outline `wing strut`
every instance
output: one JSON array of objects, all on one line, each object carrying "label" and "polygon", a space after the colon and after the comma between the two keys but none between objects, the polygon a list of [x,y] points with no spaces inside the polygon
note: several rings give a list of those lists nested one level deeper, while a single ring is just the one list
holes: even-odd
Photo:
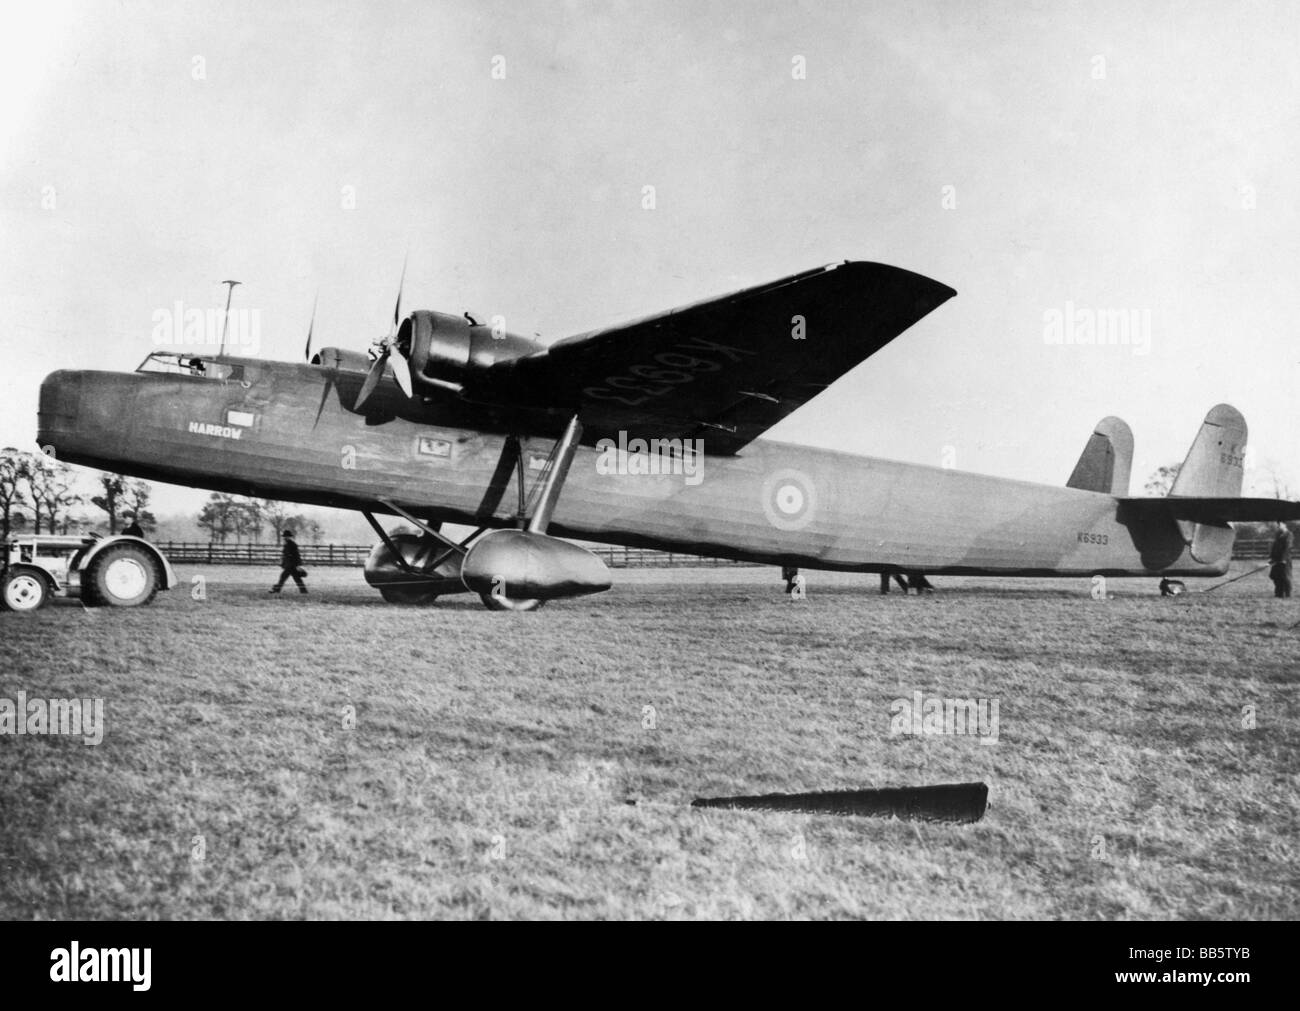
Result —
[{"label": "wing strut", "polygon": [[553,449],[543,481],[538,501],[526,528],[529,533],[544,534],[549,524],[582,435],[582,425],[575,413],[570,419],[561,438]]},{"label": "wing strut", "polygon": [[[394,503],[391,499],[377,498],[378,502],[413,524],[419,529],[445,546],[446,550],[438,556],[428,568],[432,570],[454,554],[464,554],[472,541],[488,528],[484,527],[478,528],[461,542],[454,541],[442,534],[439,529],[424,522]],[[410,571],[408,565],[402,560],[401,555],[386,533],[369,512],[362,513],[379,535],[387,547],[392,551],[399,566]]]}]

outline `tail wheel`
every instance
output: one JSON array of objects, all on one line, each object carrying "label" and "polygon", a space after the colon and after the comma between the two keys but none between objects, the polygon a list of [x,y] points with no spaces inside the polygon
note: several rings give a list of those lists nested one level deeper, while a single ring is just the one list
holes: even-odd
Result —
[{"label": "tail wheel", "polygon": [[82,576],[82,598],[90,606],[130,607],[148,604],[157,592],[160,580],[154,557],[145,549],[132,543],[119,543],[105,548],[93,557]]},{"label": "tail wheel", "polygon": [[538,599],[523,599],[511,598],[492,593],[481,593],[480,597],[485,606],[490,610],[499,611],[517,611],[522,612],[538,610],[546,601]]},{"label": "tail wheel", "polygon": [[424,605],[431,604],[439,597],[437,592],[417,586],[401,586],[389,585],[379,587],[380,594],[386,602],[395,604],[410,605]]},{"label": "tail wheel", "polygon": [[40,573],[29,569],[17,569],[8,573],[0,586],[0,605],[3,609],[19,612],[38,610],[46,604],[52,594],[52,588],[47,577]]}]

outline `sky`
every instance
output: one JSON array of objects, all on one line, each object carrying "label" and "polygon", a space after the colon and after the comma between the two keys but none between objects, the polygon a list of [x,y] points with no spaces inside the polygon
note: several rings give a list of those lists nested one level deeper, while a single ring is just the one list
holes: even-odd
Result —
[{"label": "sky", "polygon": [[[1063,485],[1097,420],[1116,413],[1135,429],[1134,492],[1157,466],[1180,461],[1210,406],[1232,402],[1251,424],[1253,490],[1271,495],[1274,476],[1300,498],[1297,151],[1300,147],[1300,24],[1286,3],[662,2],[92,2],[10,8],[0,63],[0,446],[34,447],[38,385],[55,368],[133,369],[152,349],[157,314],[173,307],[221,308],[226,278],[240,279],[233,306],[258,313],[262,356],[297,359],[317,293],[316,343],[362,349],[387,331],[403,259],[409,256],[403,307],[504,316],[510,329],[550,340],[841,259],[880,260],[951,284],[959,295],[769,432],[775,438],[895,459]],[[1130,344],[1052,343],[1065,321],[1119,317],[1136,325]],[[195,508],[206,492],[161,489],[156,511]]]}]

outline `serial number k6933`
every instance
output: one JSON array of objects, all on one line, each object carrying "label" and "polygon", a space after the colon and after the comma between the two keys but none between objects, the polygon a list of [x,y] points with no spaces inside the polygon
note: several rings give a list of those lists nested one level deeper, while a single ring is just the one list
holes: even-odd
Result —
[{"label": "serial number k6933", "polygon": [[1109,535],[1087,532],[1078,532],[1077,537],[1078,543],[1094,544],[1099,545],[1107,545],[1109,540]]}]

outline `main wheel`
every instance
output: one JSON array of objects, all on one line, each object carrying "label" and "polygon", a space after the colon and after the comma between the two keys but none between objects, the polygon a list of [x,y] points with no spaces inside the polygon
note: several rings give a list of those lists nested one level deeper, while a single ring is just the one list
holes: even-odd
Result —
[{"label": "main wheel", "polygon": [[439,595],[434,591],[417,586],[407,586],[387,585],[379,587],[379,591],[386,602],[395,604],[410,605],[424,605],[433,603]]},{"label": "main wheel", "polygon": [[536,611],[546,602],[539,599],[517,599],[495,594],[490,593],[480,593],[480,597],[485,606],[490,610],[499,611]]},{"label": "main wheel", "polygon": [[9,572],[0,588],[0,605],[3,609],[21,612],[38,610],[46,604],[52,591],[49,581],[43,574],[29,569],[17,569]]},{"label": "main wheel", "polygon": [[117,543],[105,548],[92,558],[82,577],[82,599],[90,606],[130,607],[149,603],[156,594],[160,580],[155,560],[145,548],[131,543]]}]

